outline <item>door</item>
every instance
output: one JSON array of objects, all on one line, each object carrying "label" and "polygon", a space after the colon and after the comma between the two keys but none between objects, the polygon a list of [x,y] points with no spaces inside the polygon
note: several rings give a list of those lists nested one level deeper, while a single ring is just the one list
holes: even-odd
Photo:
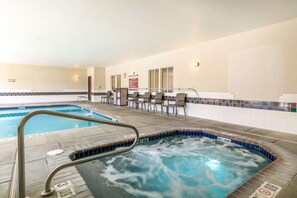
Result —
[{"label": "door", "polygon": [[91,101],[91,97],[92,83],[92,77],[90,76],[88,76],[88,100]]}]

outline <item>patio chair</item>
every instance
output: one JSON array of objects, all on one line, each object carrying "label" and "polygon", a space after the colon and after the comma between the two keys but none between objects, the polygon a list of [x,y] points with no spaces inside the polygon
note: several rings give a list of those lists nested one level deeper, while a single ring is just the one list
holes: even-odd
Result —
[{"label": "patio chair", "polygon": [[169,117],[169,109],[171,106],[173,110],[172,112],[173,114],[175,109],[175,115],[177,118],[177,113],[178,107],[182,107],[184,110],[184,114],[186,117],[185,105],[186,107],[186,94],[184,93],[177,93],[176,96],[175,103],[170,105],[169,100],[167,104],[163,104],[162,107],[162,111],[164,106],[166,108],[166,112]]},{"label": "patio chair", "polygon": [[132,109],[134,104],[135,104],[137,109],[138,95],[140,93],[136,92],[133,92],[132,97],[128,99],[128,106],[129,108],[131,103],[132,105]]},{"label": "patio chair", "polygon": [[109,104],[113,104],[113,100],[114,100],[113,96],[113,92],[111,90],[108,95],[107,93],[107,103]]},{"label": "patio chair", "polygon": [[143,99],[144,100],[138,100],[137,102],[138,108],[140,103],[141,104],[141,108],[143,111],[143,105],[146,109],[146,104],[148,104],[147,110],[149,111],[149,103],[151,100],[151,92],[145,92]]},{"label": "patio chair", "polygon": [[157,105],[160,105],[161,106],[161,110],[162,112],[163,98],[164,93],[162,92],[157,92],[155,96],[155,100],[148,103],[148,104],[151,109],[152,104],[154,106],[153,108],[153,112],[156,112],[157,108]]},{"label": "patio chair", "polygon": [[112,96],[112,92],[111,91],[107,91],[106,94],[101,96],[101,104],[103,102],[108,103],[108,99],[110,96],[111,94]]}]

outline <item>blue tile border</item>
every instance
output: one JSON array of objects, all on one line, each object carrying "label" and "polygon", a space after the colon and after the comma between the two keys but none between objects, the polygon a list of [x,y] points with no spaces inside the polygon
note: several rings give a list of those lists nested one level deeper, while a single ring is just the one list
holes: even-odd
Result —
[{"label": "blue tile border", "polygon": [[[174,131],[169,131],[158,134],[143,136],[140,138],[139,143],[140,143],[159,140],[164,138],[169,137],[180,135],[185,136],[194,136],[207,137],[211,139],[215,139],[219,140],[221,139],[217,139],[222,137],[228,139],[231,137],[225,137],[224,135],[214,134],[201,130],[176,130]],[[100,146],[95,148],[91,148],[81,151],[75,151],[74,153],[70,154],[70,158],[73,160],[81,159],[82,158],[87,157],[93,154],[100,154],[106,152],[115,150],[117,148],[122,147],[126,147],[131,145],[133,141],[133,138],[132,140],[128,140],[122,141]],[[230,139],[231,143],[233,143],[244,147],[250,150],[252,150],[257,151],[261,153],[271,160],[274,161],[278,158],[276,155],[272,154],[264,148],[263,148],[256,143],[255,142],[251,143],[247,141],[243,140]]]}]

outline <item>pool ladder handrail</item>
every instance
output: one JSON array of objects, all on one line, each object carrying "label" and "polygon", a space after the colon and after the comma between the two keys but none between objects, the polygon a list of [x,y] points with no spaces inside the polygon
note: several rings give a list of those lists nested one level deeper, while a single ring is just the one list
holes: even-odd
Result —
[{"label": "pool ladder handrail", "polygon": [[90,103],[90,99],[89,101],[88,97],[84,96],[78,96],[77,98],[77,102],[81,102]]},{"label": "pool ladder handrail", "polygon": [[18,153],[18,160],[19,186],[19,198],[26,198],[25,171],[25,162],[24,133],[24,129],[27,122],[33,117],[37,115],[43,114],[74,119],[88,121],[110,125],[133,129],[135,133],[136,137],[133,142],[131,146],[121,149],[112,151],[105,153],[100,154],[62,164],[53,169],[49,174],[46,180],[45,185],[45,190],[41,194],[41,196],[46,197],[51,195],[55,190],[51,187],[51,183],[55,174],[62,169],[79,164],[91,161],[105,157],[125,152],[129,151],[135,147],[139,139],[139,133],[136,127],[128,124],[99,119],[70,114],[67,114],[53,111],[45,110],[38,110],[30,113],[25,116],[20,122],[18,126],[18,149],[17,147]]}]

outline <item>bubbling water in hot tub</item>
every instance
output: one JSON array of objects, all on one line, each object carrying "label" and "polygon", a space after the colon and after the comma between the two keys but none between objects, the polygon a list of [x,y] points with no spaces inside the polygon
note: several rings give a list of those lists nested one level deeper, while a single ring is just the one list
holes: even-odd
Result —
[{"label": "bubbling water in hot tub", "polygon": [[[248,150],[242,146],[217,140],[210,139],[205,137],[192,137],[176,136],[136,146],[132,151],[119,155],[102,159],[96,162],[99,170],[98,176],[103,177],[107,183],[106,185],[110,187],[115,187],[123,189],[132,196],[137,197],[150,197],[154,198],[163,197],[224,197],[233,191],[260,170],[272,161],[267,158],[258,152]],[[85,178],[88,184],[87,178]]]}]

